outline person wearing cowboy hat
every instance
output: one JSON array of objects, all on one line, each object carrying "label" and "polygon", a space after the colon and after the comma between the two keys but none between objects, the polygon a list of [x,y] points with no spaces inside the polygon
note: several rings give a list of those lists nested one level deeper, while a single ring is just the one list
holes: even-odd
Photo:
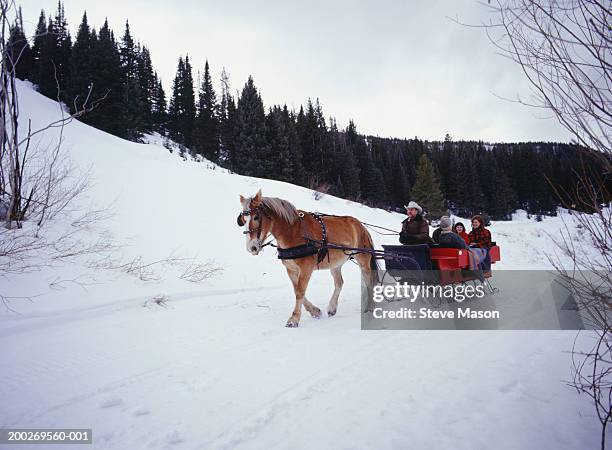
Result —
[{"label": "person wearing cowboy hat", "polygon": [[402,222],[402,230],[400,233],[400,242],[405,245],[426,244],[429,240],[429,224],[422,216],[422,207],[413,201],[410,201],[408,205],[403,205],[406,209],[408,217]]}]

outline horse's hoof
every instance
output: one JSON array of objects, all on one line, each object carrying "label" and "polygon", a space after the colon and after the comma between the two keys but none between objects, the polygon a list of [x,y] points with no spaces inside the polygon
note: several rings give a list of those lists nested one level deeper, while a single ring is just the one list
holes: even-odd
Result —
[{"label": "horse's hoof", "polygon": [[335,310],[328,310],[327,313],[328,317],[332,317],[335,316],[335,315],[337,311]]},{"label": "horse's hoof", "polygon": [[291,328],[297,328],[299,325],[300,324],[296,322],[292,322],[290,321],[286,323],[286,327]]},{"label": "horse's hoof", "polygon": [[311,311],[311,316],[315,319],[320,319],[321,317],[321,310],[318,308],[316,308],[312,313]]}]

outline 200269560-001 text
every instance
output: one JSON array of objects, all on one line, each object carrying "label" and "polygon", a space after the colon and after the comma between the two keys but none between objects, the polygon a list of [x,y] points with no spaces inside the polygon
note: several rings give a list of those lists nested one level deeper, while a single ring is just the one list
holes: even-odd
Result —
[{"label": "200269560-001 text", "polygon": [[60,444],[64,445],[69,444],[92,444],[92,429],[43,429],[21,428],[4,428],[0,430],[0,445],[13,444],[36,444],[47,445],[52,444],[56,445]]}]

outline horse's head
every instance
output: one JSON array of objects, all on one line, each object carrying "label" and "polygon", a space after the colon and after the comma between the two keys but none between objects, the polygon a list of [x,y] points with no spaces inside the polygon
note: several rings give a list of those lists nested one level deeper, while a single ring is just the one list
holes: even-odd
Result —
[{"label": "horse's head", "polygon": [[266,209],[262,204],[262,194],[260,189],[254,197],[246,198],[240,195],[240,200],[242,211],[238,216],[237,222],[240,227],[247,225],[244,233],[246,237],[246,245],[247,249],[251,254],[256,255],[260,252],[266,239],[269,235],[272,227],[272,221],[269,214]]}]

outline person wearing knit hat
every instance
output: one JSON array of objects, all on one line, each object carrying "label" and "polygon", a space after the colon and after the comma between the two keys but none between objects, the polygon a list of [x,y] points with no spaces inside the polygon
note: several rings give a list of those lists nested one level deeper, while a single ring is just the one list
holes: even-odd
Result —
[{"label": "person wearing knit hat", "polygon": [[422,216],[422,209],[419,204],[411,200],[405,207],[407,212],[407,218],[402,223],[402,230],[400,233],[400,242],[405,245],[426,244],[429,240],[429,224]]},{"label": "person wearing knit hat", "polygon": [[452,221],[450,217],[446,216],[442,216],[439,224],[440,228],[444,231],[450,231],[452,228]]},{"label": "person wearing knit hat", "polygon": [[439,227],[440,233],[437,241],[441,247],[450,248],[467,249],[468,247],[464,240],[458,235],[452,231],[452,227],[453,223],[451,218],[447,216],[443,216],[440,221]]},{"label": "person wearing knit hat", "polygon": [[439,223],[439,227],[435,229],[432,235],[432,239],[434,243],[439,244],[439,241],[440,235],[443,229],[447,229],[449,224],[452,226],[452,222],[450,218],[447,216],[442,216]]}]

